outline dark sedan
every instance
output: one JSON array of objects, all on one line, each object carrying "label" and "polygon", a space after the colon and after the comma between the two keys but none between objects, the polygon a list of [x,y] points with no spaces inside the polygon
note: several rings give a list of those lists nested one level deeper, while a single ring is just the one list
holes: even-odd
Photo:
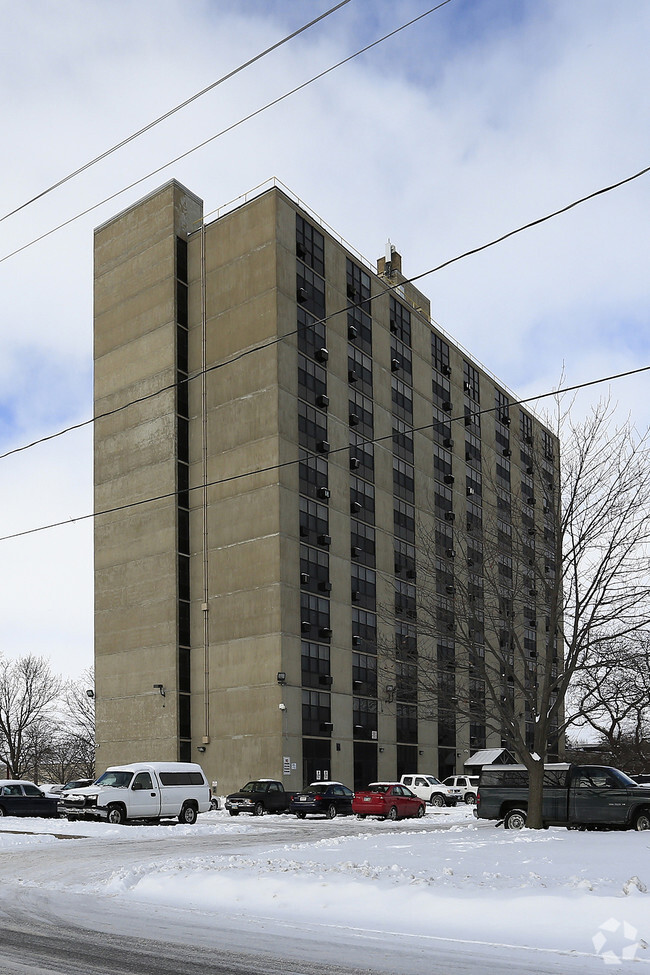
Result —
[{"label": "dark sedan", "polygon": [[54,818],[58,817],[58,799],[54,796],[44,794],[33,782],[19,780],[0,780],[0,816],[14,816]]},{"label": "dark sedan", "polygon": [[294,813],[300,818],[304,818],[309,814],[316,814],[325,815],[328,819],[332,819],[339,815],[352,815],[352,801],[354,794],[349,788],[337,782],[322,781],[322,782],[313,783],[304,790],[293,795],[290,802],[290,812]]}]

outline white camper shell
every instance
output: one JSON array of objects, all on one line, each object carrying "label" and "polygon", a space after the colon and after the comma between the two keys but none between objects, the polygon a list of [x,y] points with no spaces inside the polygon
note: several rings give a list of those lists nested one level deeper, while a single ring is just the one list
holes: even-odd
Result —
[{"label": "white camper shell", "polygon": [[210,787],[201,766],[193,763],[163,762],[151,762],[115,766],[108,769],[90,786],[65,793],[59,808],[69,820],[82,818],[103,819],[116,825],[132,820],[157,820],[177,817],[180,823],[193,824],[198,814],[210,810]]}]

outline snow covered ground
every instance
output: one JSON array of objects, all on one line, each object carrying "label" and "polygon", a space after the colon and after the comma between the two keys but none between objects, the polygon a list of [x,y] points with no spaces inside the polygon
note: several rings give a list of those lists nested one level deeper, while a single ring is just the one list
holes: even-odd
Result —
[{"label": "snow covered ground", "polygon": [[[42,856],[62,838],[71,862],[83,863],[85,838],[109,839],[110,860],[102,876],[78,870],[62,874],[53,884],[92,897],[114,897],[154,908],[177,907],[209,915],[236,911],[292,924],[317,924],[331,930],[332,939],[340,927],[405,939],[423,937],[435,946],[457,941],[467,944],[526,948],[539,954],[560,952],[584,958],[590,972],[650,964],[650,832],[572,832],[562,829],[514,832],[475,820],[469,807],[452,810],[430,811],[424,820],[408,820],[396,823],[348,818],[298,821],[294,817],[230,818],[223,810],[204,814],[193,827],[177,825],[111,826],[106,824],[6,818],[0,822],[0,864],[8,862],[2,854],[20,851],[26,864],[32,851]],[[205,853],[189,855],[178,838],[205,839]],[[219,852],[218,837],[241,838],[241,852]],[[164,856],[150,857],[147,852],[159,837],[163,842]],[[120,857],[121,839],[132,854],[141,844],[143,857]],[[253,845],[261,836],[268,835],[268,843]],[[11,879],[3,869],[4,884]]]}]

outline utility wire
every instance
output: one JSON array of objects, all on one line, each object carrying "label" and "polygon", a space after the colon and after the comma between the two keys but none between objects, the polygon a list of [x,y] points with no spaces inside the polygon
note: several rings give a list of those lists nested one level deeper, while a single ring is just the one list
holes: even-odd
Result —
[{"label": "utility wire", "polygon": [[[599,189],[552,212],[518,227],[488,242],[473,248],[419,274],[388,287],[367,299],[364,305],[394,291],[404,284],[409,284],[435,273],[457,262],[495,246],[503,241],[567,212],[581,204],[620,187],[650,172],[650,167],[646,167],[638,172],[615,183]],[[49,435],[0,454],[0,460],[94,423],[177,387],[201,376],[226,366],[256,352],[264,350],[297,333],[298,328],[238,353],[228,359],[193,373],[188,379],[173,383],[86,420],[69,426]],[[326,323],[350,309],[362,305],[350,303],[343,308],[311,323],[310,327]]]},{"label": "utility wire", "polygon": [[[0,542],[6,541],[38,533],[55,528],[77,523],[141,506],[147,504],[178,497],[178,490],[166,493],[41,526],[6,535],[0,537]],[[633,370],[585,381],[571,386],[545,392],[510,402],[509,407],[520,406],[543,399],[575,391],[650,371],[650,364]],[[209,481],[189,488],[189,492],[226,484],[257,475],[276,472],[300,463],[300,457],[291,460]],[[366,444],[382,445],[385,440],[392,440],[392,434],[372,439],[363,438]],[[424,425],[411,428],[413,433],[432,430],[440,421],[434,421]],[[485,415],[499,411],[501,407],[494,407],[472,410],[473,415]],[[341,447],[330,450],[328,456],[350,450],[350,443]],[[465,419],[465,414],[449,417],[448,423],[458,422]]]},{"label": "utility wire", "polygon": [[244,70],[323,20],[351,1],[343,0],[336,5],[239,66],[185,100],[176,106],[84,164],[76,170],[60,179],[17,207],[0,217],[0,223],[23,210],[117,151],[127,145],[217,87],[229,80]]},{"label": "utility wire", "polygon": [[439,4],[333,65],[229,126],[183,153],[93,205],[0,258],[0,264],[59,231],[156,175],[200,149],[278,104],[388,39],[451,2],[453,0],[443,0]]}]

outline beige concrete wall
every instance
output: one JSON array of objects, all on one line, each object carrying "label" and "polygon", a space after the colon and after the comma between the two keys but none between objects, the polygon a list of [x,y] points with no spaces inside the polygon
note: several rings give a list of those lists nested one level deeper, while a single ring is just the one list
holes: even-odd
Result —
[{"label": "beige concrete wall", "polygon": [[[177,698],[177,660],[175,395],[169,390],[96,422],[95,435],[95,657],[97,700],[98,767],[140,759],[176,759],[178,755]],[[173,384],[176,379],[175,354],[175,239],[197,219],[201,204],[176,184],[170,184],[98,229],[95,235],[95,411],[98,415]],[[162,501],[126,507],[136,501],[168,494]],[[165,698],[152,686],[160,682],[168,689]]]}]

